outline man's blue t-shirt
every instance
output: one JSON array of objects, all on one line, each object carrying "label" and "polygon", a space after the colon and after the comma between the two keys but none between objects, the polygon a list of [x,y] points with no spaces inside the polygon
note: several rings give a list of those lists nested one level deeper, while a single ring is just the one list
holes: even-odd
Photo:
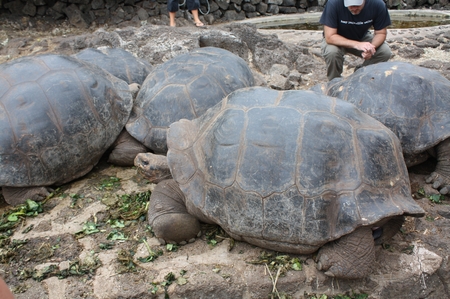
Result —
[{"label": "man's blue t-shirt", "polygon": [[320,19],[320,23],[329,27],[337,29],[337,34],[338,34],[348,39],[360,41],[372,26],[376,30],[380,30],[391,24],[391,20],[385,3],[381,0],[366,0],[363,8],[358,15],[353,15],[345,5],[343,0],[328,0]]}]

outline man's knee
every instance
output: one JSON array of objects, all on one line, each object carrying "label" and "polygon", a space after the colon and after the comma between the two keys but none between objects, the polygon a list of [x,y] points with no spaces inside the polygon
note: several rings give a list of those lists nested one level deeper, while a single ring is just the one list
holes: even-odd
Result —
[{"label": "man's knee", "polygon": [[322,55],[325,59],[326,60],[333,60],[341,58],[343,58],[343,54],[339,47],[332,45],[327,44],[326,46],[322,48]]}]

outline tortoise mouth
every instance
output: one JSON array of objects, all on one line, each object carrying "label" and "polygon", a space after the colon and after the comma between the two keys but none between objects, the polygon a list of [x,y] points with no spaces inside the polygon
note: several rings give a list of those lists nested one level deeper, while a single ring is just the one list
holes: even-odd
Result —
[{"label": "tortoise mouth", "polygon": [[152,183],[156,184],[164,180],[171,179],[172,177],[171,175],[161,171],[153,170],[149,172],[149,171],[141,167],[138,167],[137,169],[138,173],[145,177],[150,183]]}]

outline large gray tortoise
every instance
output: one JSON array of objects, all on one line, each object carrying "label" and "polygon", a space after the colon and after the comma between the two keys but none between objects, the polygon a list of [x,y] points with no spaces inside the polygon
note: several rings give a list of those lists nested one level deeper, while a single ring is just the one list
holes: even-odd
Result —
[{"label": "large gray tortoise", "polygon": [[[165,154],[167,150],[166,139],[166,132],[170,124],[183,118],[188,119],[197,118],[231,92],[237,89],[254,85],[254,77],[249,67],[242,58],[226,50],[213,47],[197,48],[189,53],[180,55],[156,67],[148,76],[142,85],[134,104],[130,119],[126,126],[126,130],[132,137],[155,153]],[[123,142],[111,155],[109,161],[114,164],[126,165],[128,160],[132,166],[136,154],[132,147],[129,152],[127,147],[130,143]]]},{"label": "large gray tortoise", "polygon": [[[375,258],[374,233],[378,243],[391,237],[400,229],[406,215],[419,217],[424,215],[424,211],[412,198],[407,170],[403,160],[398,138],[383,125],[346,102],[309,91],[277,91],[261,87],[239,89],[234,92],[199,118],[191,121],[181,120],[171,125],[168,134],[168,151],[165,167],[170,169],[173,179],[160,181],[152,193],[148,215],[148,219],[156,236],[167,242],[181,242],[195,237],[200,229],[198,221],[219,224],[231,237],[271,250],[300,254],[309,254],[319,250],[317,267],[330,276],[345,278],[361,278],[369,273]],[[164,170],[164,157],[149,153],[137,155],[135,164],[142,173],[155,182],[168,177],[168,172]]]},{"label": "large gray tortoise", "polygon": [[49,194],[49,186],[60,185],[85,175],[96,165],[103,154],[119,135],[129,117],[132,106],[132,97],[126,82],[115,77],[101,69],[69,56],[47,54],[45,55],[24,57],[0,65],[0,165],[0,184],[5,200],[12,205],[23,203],[26,199],[41,200]]},{"label": "large gray tortoise", "polygon": [[[149,73],[153,70],[153,66],[145,60],[134,56],[133,54],[121,48],[103,48],[97,49],[91,48],[87,48],[71,56],[76,58],[95,65],[105,70],[128,83],[134,99]],[[141,143],[129,135],[125,128],[111,146],[109,162],[116,165],[129,166],[133,164],[134,157],[136,152],[146,152],[148,149]],[[125,158],[130,151],[133,155],[127,161]]]},{"label": "large gray tortoise", "polygon": [[331,96],[340,98],[355,105],[362,111],[377,119],[393,131],[400,139],[406,163],[408,167],[421,163],[428,159],[431,155],[437,157],[437,164],[433,173],[425,179],[427,183],[432,183],[434,188],[445,194],[450,193],[450,81],[436,71],[404,62],[384,62],[362,68],[346,78],[341,80],[334,80],[326,84],[314,87],[314,89]]}]

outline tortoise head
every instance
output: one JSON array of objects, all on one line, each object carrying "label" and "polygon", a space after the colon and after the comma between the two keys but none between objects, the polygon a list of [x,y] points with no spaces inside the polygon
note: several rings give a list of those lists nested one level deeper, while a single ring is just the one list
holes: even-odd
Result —
[{"label": "tortoise head", "polygon": [[158,155],[150,153],[139,153],[136,157],[133,164],[137,167],[138,171],[152,183],[157,183],[163,180],[172,178],[172,177],[167,161],[167,157],[163,155]]}]

